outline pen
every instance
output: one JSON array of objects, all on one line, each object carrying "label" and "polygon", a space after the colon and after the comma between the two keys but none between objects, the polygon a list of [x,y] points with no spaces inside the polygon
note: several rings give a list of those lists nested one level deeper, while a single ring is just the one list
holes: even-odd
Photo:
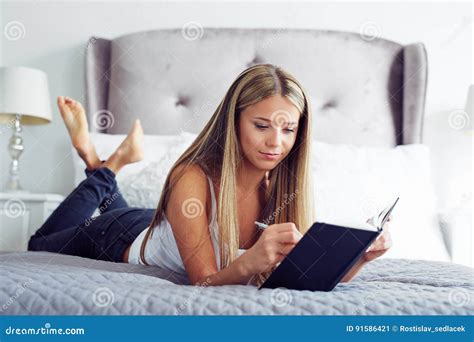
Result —
[{"label": "pen", "polygon": [[258,228],[263,229],[267,228],[268,226],[268,225],[257,221],[253,222],[256,224]]}]

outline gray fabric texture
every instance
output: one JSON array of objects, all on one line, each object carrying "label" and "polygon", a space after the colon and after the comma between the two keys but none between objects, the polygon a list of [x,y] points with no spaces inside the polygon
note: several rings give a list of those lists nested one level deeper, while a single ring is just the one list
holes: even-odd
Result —
[{"label": "gray fabric texture", "polygon": [[351,282],[341,283],[331,292],[317,292],[280,289],[258,289],[253,286],[235,285],[213,286],[179,285],[188,282],[155,267],[108,262],[46,252],[17,252],[0,254],[0,315],[26,314],[54,315],[278,315],[465,315],[474,313],[474,269],[452,263],[397,259],[379,259],[367,264]]}]

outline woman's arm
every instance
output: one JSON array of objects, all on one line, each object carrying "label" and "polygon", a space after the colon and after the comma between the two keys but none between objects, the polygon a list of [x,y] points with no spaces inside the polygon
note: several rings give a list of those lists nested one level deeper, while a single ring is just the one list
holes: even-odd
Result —
[{"label": "woman's arm", "polygon": [[282,223],[268,226],[254,245],[223,269],[218,271],[215,253],[209,229],[208,216],[206,212],[207,203],[210,199],[209,185],[206,176],[199,166],[190,166],[176,183],[173,174],[170,178],[172,189],[166,209],[166,216],[171,226],[180,255],[189,279],[192,284],[222,285],[227,284],[248,284],[253,275],[269,269],[283,260],[300,239],[301,235],[294,223]]},{"label": "woman's arm", "polygon": [[[210,198],[209,184],[206,176],[199,166],[189,166],[178,181],[172,175],[171,179],[172,189],[166,209],[166,216],[172,228],[179,252],[189,279],[192,284],[214,285],[235,284],[247,284],[253,275],[241,255],[227,267],[218,272],[217,262],[209,229],[209,220],[206,212],[207,202]],[[179,173],[179,167],[175,170]]]},{"label": "woman's arm", "polygon": [[[203,282],[210,276],[217,273],[217,265],[211,237],[209,230],[208,216],[206,211],[208,198],[208,191],[209,185],[206,175],[199,166],[194,165],[188,167],[182,176],[177,180],[174,173],[170,176],[171,192],[166,207],[166,216],[172,228],[173,234],[182,260],[189,279],[192,284],[199,282]],[[225,282],[228,276],[226,271],[221,280]],[[176,173],[180,172],[180,166],[175,171]],[[214,276],[212,280],[217,282]]]},{"label": "woman's arm", "polygon": [[230,262],[229,266],[219,271],[209,275],[202,277],[194,283],[196,285],[211,286],[231,284],[238,284],[247,285],[254,274],[249,270],[243,260],[241,255],[231,263]]}]

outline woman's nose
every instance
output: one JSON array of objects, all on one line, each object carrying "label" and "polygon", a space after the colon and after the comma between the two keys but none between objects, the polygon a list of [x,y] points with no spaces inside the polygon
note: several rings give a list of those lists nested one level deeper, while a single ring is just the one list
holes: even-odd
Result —
[{"label": "woman's nose", "polygon": [[281,129],[274,129],[269,133],[269,137],[267,139],[267,144],[270,146],[277,146],[281,145],[282,141],[282,134]]}]

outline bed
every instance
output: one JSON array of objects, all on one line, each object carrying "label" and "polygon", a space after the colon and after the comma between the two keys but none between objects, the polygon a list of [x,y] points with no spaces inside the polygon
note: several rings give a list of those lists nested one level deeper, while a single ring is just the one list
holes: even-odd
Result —
[{"label": "bed", "polygon": [[[321,144],[350,144],[361,148],[372,147],[396,148],[421,143],[427,75],[427,58],[423,43],[405,45],[360,33],[297,29],[234,29],[186,27],[182,29],[159,30],[135,33],[112,39],[92,37],[86,47],[86,98],[91,131],[114,139],[127,132],[134,118],[140,118],[147,135],[168,136],[185,132],[198,133],[217,106],[228,86],[243,69],[257,63],[271,63],[282,66],[298,78],[310,94],[313,105],[314,123],[313,132]],[[341,283],[331,292],[296,291],[284,289],[258,289],[251,286],[231,285],[212,287],[189,285],[187,278],[152,267],[108,262],[45,252],[1,252],[0,257],[0,296],[0,314],[81,315],[334,315],[465,315],[474,313],[474,273],[472,268],[448,262],[398,257],[378,259],[370,263],[349,283]],[[142,181],[131,177],[135,184],[146,183],[145,172],[141,172]]]},{"label": "bed", "polygon": [[283,289],[258,289],[252,286],[230,285],[213,287],[182,285],[185,280],[153,267],[99,261],[73,256],[55,254],[47,252],[0,253],[0,261],[3,279],[0,285],[0,302],[5,303],[1,309],[4,314],[67,315],[270,315],[472,315],[474,305],[470,299],[473,295],[472,272],[468,267],[449,263],[398,259],[386,259],[373,261],[350,283],[341,283],[331,292],[298,291]]}]

